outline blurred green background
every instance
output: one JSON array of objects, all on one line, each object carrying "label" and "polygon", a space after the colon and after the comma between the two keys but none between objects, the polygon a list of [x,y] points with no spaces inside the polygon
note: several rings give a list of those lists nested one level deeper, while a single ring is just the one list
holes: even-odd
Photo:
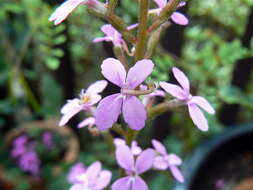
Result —
[{"label": "blurred green background", "polygon": [[[9,149],[11,145],[6,141],[6,137],[16,129],[33,121],[54,120],[56,125],[60,117],[60,108],[67,100],[76,97],[82,88],[86,88],[91,82],[102,78],[100,72],[100,64],[106,57],[113,56],[112,45],[108,43],[93,44],[92,40],[96,37],[103,35],[99,28],[104,22],[89,14],[85,6],[81,6],[63,23],[58,26],[54,26],[47,19],[53,11],[62,1],[44,0],[0,0],[0,7],[0,166],[0,188],[20,190],[29,189],[68,189],[70,185],[66,179],[67,172],[72,163],[67,163],[57,157],[42,163],[40,178],[33,179],[20,170],[14,160],[10,159]],[[252,72],[253,64],[253,0],[190,0],[185,8],[179,10],[186,14],[190,21],[189,25],[185,27],[173,25],[163,34],[160,45],[156,49],[156,53],[152,58],[157,65],[151,79],[157,81],[173,79],[170,72],[173,66],[180,67],[187,75],[191,82],[192,93],[206,97],[215,108],[216,112],[215,117],[207,115],[210,129],[207,133],[200,132],[193,125],[185,108],[165,113],[150,123],[153,127],[146,127],[138,138],[142,147],[150,147],[150,139],[155,138],[161,140],[166,144],[169,151],[176,153],[184,158],[205,139],[209,138],[215,134],[222,132],[224,128],[234,125],[253,121],[253,76]],[[71,133],[80,145],[80,150],[77,154],[78,160],[88,164],[96,160],[102,160],[106,168],[113,170],[117,174],[115,162],[112,158],[112,153],[108,155],[108,148],[102,137],[92,136],[86,128],[77,130],[76,125],[82,118],[82,114],[70,121]],[[116,12],[128,24],[137,23],[138,1],[129,0],[122,0]],[[151,189],[168,189],[173,183],[173,179],[168,180],[168,176],[157,173],[148,177]],[[35,126],[34,130],[26,131],[32,139],[39,139],[41,131]],[[57,145],[53,152],[60,155],[59,150],[68,148],[64,139],[62,145]],[[57,142],[65,138],[56,131],[53,139]],[[113,87],[109,85],[104,94],[114,91]]]}]

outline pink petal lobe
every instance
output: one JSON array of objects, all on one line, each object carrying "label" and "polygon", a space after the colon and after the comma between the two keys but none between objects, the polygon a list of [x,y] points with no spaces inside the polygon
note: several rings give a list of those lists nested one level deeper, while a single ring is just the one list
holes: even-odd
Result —
[{"label": "pink petal lobe", "polygon": [[95,43],[103,42],[104,41],[108,41],[108,38],[106,37],[96,37],[98,38],[94,38],[92,42]]},{"label": "pink petal lobe", "polygon": [[83,120],[83,121],[78,124],[78,128],[83,128],[83,127],[95,125],[95,118],[93,117],[89,117]]},{"label": "pink petal lobe", "polygon": [[143,173],[151,168],[154,162],[155,156],[155,152],[151,149],[147,149],[145,150],[137,157],[136,164],[135,169],[136,167],[136,172],[139,174]]},{"label": "pink petal lobe", "polygon": [[102,80],[98,81],[90,85],[86,91],[88,93],[94,94],[95,93],[100,93],[106,88],[107,84],[108,84],[106,80]]},{"label": "pink petal lobe", "polygon": [[126,72],[124,67],[120,61],[116,59],[112,58],[108,58],[104,60],[101,66],[102,70],[102,73],[106,79],[107,79],[111,82],[120,87],[121,87],[125,84]]},{"label": "pink petal lobe", "polygon": [[132,153],[131,152],[131,151],[127,145],[122,145],[117,147],[116,148],[116,159],[118,164],[123,168],[128,171],[133,171],[134,167],[134,158]]},{"label": "pink petal lobe", "polygon": [[162,8],[166,5],[167,1],[165,0],[154,0],[154,2],[160,7],[158,8]]},{"label": "pink petal lobe", "polygon": [[168,162],[164,157],[165,156],[156,156],[154,161],[153,166],[155,169],[162,170],[166,170],[167,169],[169,165]]},{"label": "pink petal lobe", "polygon": [[148,190],[148,187],[146,183],[140,176],[136,176],[132,185],[132,190]]},{"label": "pink petal lobe", "polygon": [[137,23],[135,24],[133,24],[127,27],[127,30],[132,30],[138,27],[140,25]]},{"label": "pink petal lobe", "polygon": [[182,71],[175,67],[173,67],[172,72],[173,70],[173,74],[174,76],[183,88],[184,90],[188,91],[188,94],[190,89],[190,84],[188,79],[187,77]]},{"label": "pink petal lobe", "polygon": [[118,31],[110,24],[106,24],[101,27],[101,31],[108,36],[114,37],[113,36],[116,34],[114,33]]},{"label": "pink petal lobe", "polygon": [[131,177],[124,177],[122,178],[121,178],[116,181],[112,184],[112,188],[110,189],[115,190],[133,190],[129,188],[131,188]]},{"label": "pink petal lobe", "polygon": [[187,18],[188,17],[186,17],[182,14],[178,12],[174,12],[171,16],[171,18],[176,24],[181,25],[187,25],[189,22]]},{"label": "pink petal lobe", "polygon": [[102,98],[101,95],[95,94],[91,94],[90,96],[91,100],[85,104],[83,105],[87,105],[89,107],[99,102],[101,99]]},{"label": "pink petal lobe", "polygon": [[185,96],[185,92],[183,90],[180,86],[165,82],[161,82],[159,83],[162,88],[168,93],[180,100],[183,100],[189,98]]},{"label": "pink petal lobe", "polygon": [[79,99],[74,99],[72,100],[68,100],[68,101],[63,107],[61,110],[61,112],[63,115],[61,118],[60,123],[59,121],[59,126],[63,126],[75,115],[83,109],[83,108],[79,103]]},{"label": "pink petal lobe", "polygon": [[137,87],[139,85],[152,73],[154,65],[152,61],[148,59],[145,59],[138,61],[133,67],[132,66],[128,72],[128,73],[126,81],[127,87],[129,89],[133,89]]},{"label": "pink petal lobe", "polygon": [[197,107],[197,105],[189,103],[188,104],[188,110],[191,118],[194,124],[202,131],[207,131],[208,129],[208,123],[204,115],[201,110]]},{"label": "pink petal lobe", "polygon": [[95,162],[88,167],[86,171],[86,172],[88,179],[94,179],[98,176],[100,171],[101,171],[101,164],[98,160],[97,162]]},{"label": "pink petal lobe", "polygon": [[180,157],[179,157],[175,154],[169,154],[167,157],[167,159],[170,165],[181,165],[182,163],[182,161]]},{"label": "pink petal lobe", "polygon": [[154,139],[152,141],[152,145],[154,146],[155,150],[159,152],[160,154],[164,155],[168,154],[167,153],[166,149],[164,145],[158,141]]},{"label": "pink petal lobe", "polygon": [[109,185],[111,178],[112,175],[110,171],[104,170],[105,171],[101,171],[99,175],[94,181],[94,183],[90,185],[92,190],[101,190],[105,188],[105,187]]},{"label": "pink petal lobe", "polygon": [[145,121],[147,117],[147,116],[144,105],[143,105],[139,99],[134,96],[128,96],[123,102],[123,106],[122,110],[124,119],[127,123],[131,129],[136,130],[141,130],[145,125]]},{"label": "pink petal lobe", "polygon": [[97,108],[95,115],[95,123],[97,127],[101,130],[105,130],[109,128],[117,121],[118,117],[121,112],[122,104],[123,100],[121,96],[121,94],[113,94],[102,99],[98,105]]},{"label": "pink petal lobe", "polygon": [[49,21],[54,21],[54,24],[57,25],[61,23],[61,22],[67,18],[67,16],[83,2],[83,0],[68,0],[65,2],[57,8],[51,16],[50,15]]},{"label": "pink petal lobe", "polygon": [[210,114],[215,114],[215,110],[213,108],[206,99],[200,96],[193,96],[191,100],[190,99],[190,103],[193,103],[198,105],[199,106],[203,109]]},{"label": "pink petal lobe", "polygon": [[184,181],[184,177],[181,172],[177,167],[178,166],[170,166],[170,169],[172,174],[175,178],[175,179],[181,183],[185,182]]}]

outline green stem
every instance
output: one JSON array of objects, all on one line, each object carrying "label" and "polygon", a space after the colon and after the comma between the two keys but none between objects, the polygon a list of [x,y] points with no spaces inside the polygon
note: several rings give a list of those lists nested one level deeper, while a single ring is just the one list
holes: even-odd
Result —
[{"label": "green stem", "polygon": [[126,142],[128,146],[130,146],[132,142],[135,138],[137,134],[137,131],[135,131],[130,128],[128,128],[126,138]]},{"label": "green stem", "polygon": [[174,10],[175,12],[178,6],[181,1],[182,0],[170,0],[168,4],[162,9],[158,17],[155,18],[157,19],[155,19],[153,24],[148,28],[148,33],[153,31],[157,29],[162,24],[167,21],[169,17],[173,14]]},{"label": "green stem", "polygon": [[156,116],[160,115],[165,112],[169,110],[170,109],[184,105],[184,103],[175,99],[173,100],[167,101],[156,105],[156,106],[153,107],[148,110],[148,117],[151,118],[155,117]]},{"label": "green stem", "polygon": [[122,48],[118,46],[114,46],[113,51],[114,49],[114,53],[118,60],[120,60],[120,61],[124,66],[127,72],[128,68],[128,65],[124,52]]},{"label": "green stem", "polygon": [[165,22],[167,23],[162,24],[159,28],[152,33],[148,41],[147,50],[145,56],[146,60],[147,59],[152,56],[155,50],[160,39],[161,33],[171,25],[171,23],[169,22]]},{"label": "green stem", "polygon": [[135,57],[136,61],[143,59],[145,52],[147,44],[147,31],[146,33],[148,22],[148,14],[149,4],[149,0],[140,0],[139,13],[139,22],[138,33],[138,37],[137,35],[138,41],[136,47]]},{"label": "green stem", "polygon": [[109,12],[113,12],[116,7],[118,3],[118,0],[109,0],[108,9]]}]

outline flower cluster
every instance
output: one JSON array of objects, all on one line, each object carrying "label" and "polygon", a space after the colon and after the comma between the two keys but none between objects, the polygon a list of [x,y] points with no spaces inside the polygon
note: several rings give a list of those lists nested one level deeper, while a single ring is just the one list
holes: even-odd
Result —
[{"label": "flower cluster", "polygon": [[[155,63],[150,58],[154,48],[160,36],[162,30],[174,23],[181,25],[186,25],[190,22],[185,16],[175,10],[186,5],[186,2],[174,0],[153,0],[159,7],[155,9],[149,9],[148,2],[140,0],[140,12],[138,16],[140,23],[134,24],[128,27],[121,18],[114,14],[114,11],[117,1],[106,1],[106,3],[102,3],[96,0],[67,0],[52,14],[49,20],[57,24],[61,23],[69,14],[81,4],[85,5],[95,13],[109,22],[101,27],[104,36],[95,38],[92,43],[103,42],[112,42],[116,58],[108,58],[104,59],[101,65],[101,73],[107,80],[101,80],[92,84],[85,90],[81,90],[80,97],[69,100],[61,109],[62,117],[58,126],[63,126],[75,115],[81,111],[85,111],[87,118],[78,124],[78,128],[88,126],[89,129],[96,129],[101,135],[110,133],[110,129],[115,130],[121,138],[114,138],[110,137],[110,147],[114,142],[116,151],[116,160],[119,166],[125,171],[125,175],[115,181],[110,188],[113,190],[148,190],[148,186],[141,175],[151,169],[160,170],[170,170],[175,179],[183,184],[184,177],[178,167],[182,164],[181,158],[172,153],[168,153],[164,145],[160,142],[154,139],[152,141],[153,148],[142,149],[134,139],[136,134],[144,128],[147,120],[154,112],[161,113],[171,108],[182,106],[186,106],[193,123],[202,131],[208,131],[208,123],[202,111],[202,109],[210,114],[216,113],[213,108],[206,99],[200,96],[193,96],[190,92],[190,83],[188,78],[182,71],[175,67],[172,68],[173,75],[180,85],[176,85],[165,81],[160,81],[156,86],[154,82],[144,85],[145,81],[152,73],[155,67]],[[68,177],[69,182],[72,184],[71,190],[79,190],[83,189],[96,190],[101,190],[110,184],[111,176],[111,172],[106,170],[101,170],[101,163],[97,161],[87,168],[82,163],[78,163],[72,167]],[[107,86],[108,81],[120,88],[118,92],[102,98],[100,94]],[[154,100],[156,96],[161,96],[164,102],[156,105]],[[134,63],[130,68],[128,61],[135,57]],[[132,45],[131,54],[128,50],[128,45]],[[137,35],[134,35],[132,30],[137,28]],[[125,58],[127,53],[129,59]],[[167,100],[172,96],[172,100]],[[148,21],[153,18],[151,22]]]},{"label": "flower cluster", "polygon": [[26,135],[22,135],[14,139],[14,140],[12,144],[11,156],[17,160],[19,166],[22,170],[30,173],[35,176],[39,174],[40,168],[40,161],[37,154],[35,150],[35,144],[37,144],[33,141],[29,141],[28,137]]}]

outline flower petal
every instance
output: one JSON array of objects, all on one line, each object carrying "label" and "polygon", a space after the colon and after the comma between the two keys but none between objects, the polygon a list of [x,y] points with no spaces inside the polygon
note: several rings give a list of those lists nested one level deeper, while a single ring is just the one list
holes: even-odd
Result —
[{"label": "flower petal", "polygon": [[112,175],[110,171],[104,170],[105,171],[101,171],[101,173],[100,173],[98,178],[94,180],[94,183],[90,185],[89,184],[90,189],[95,190],[101,190],[105,188],[105,187],[109,185],[111,178]]},{"label": "flower petal", "polygon": [[122,104],[123,100],[121,96],[121,94],[117,93],[119,94],[114,94],[106,97],[101,100],[97,107],[97,109],[95,115],[95,123],[97,127],[101,130],[105,130],[109,128],[117,121],[118,117],[121,112]]},{"label": "flower petal", "polygon": [[162,88],[168,93],[180,100],[188,99],[187,98],[183,90],[180,86],[165,82],[161,82],[159,83]]},{"label": "flower petal", "polygon": [[169,165],[167,161],[164,157],[165,156],[156,156],[154,161],[153,166],[155,169],[162,170],[166,170],[167,169]]},{"label": "flower petal", "polygon": [[59,126],[64,126],[72,117],[83,109],[83,108],[79,103],[79,99],[74,99],[72,100],[67,100],[69,101],[65,104],[61,110],[61,112],[63,115],[61,118],[60,123],[59,121]]},{"label": "flower petal", "polygon": [[117,33],[117,30],[110,24],[106,24],[101,27],[101,31],[107,36],[114,37],[116,31]]},{"label": "flower petal", "polygon": [[165,0],[154,0],[154,2],[160,7],[158,8],[162,8],[166,5],[167,1]]},{"label": "flower petal", "polygon": [[111,82],[120,87],[121,87],[125,84],[126,72],[124,67],[120,61],[116,59],[112,58],[108,58],[104,60],[101,66],[102,70],[102,73],[106,79],[107,79]]},{"label": "flower petal", "polygon": [[132,141],[131,148],[131,153],[132,151],[133,155],[135,155],[135,156],[140,154],[142,151],[142,150],[138,145],[136,141]]},{"label": "flower petal", "polygon": [[95,118],[93,117],[89,117],[83,120],[83,121],[78,124],[78,128],[82,128],[87,126],[91,126],[95,125]]},{"label": "flower petal", "polygon": [[130,190],[131,186],[131,177],[125,177],[121,178],[116,181],[112,184],[112,188],[110,189],[115,190]]},{"label": "flower petal", "polygon": [[83,0],[68,0],[62,4],[55,10],[51,16],[50,15],[49,21],[54,21],[55,26],[56,25],[60,24],[63,20],[65,20],[67,16],[83,2]]},{"label": "flower petal", "polygon": [[86,188],[86,185],[81,183],[75,183],[77,184],[73,184],[70,188],[70,190],[82,190]]},{"label": "flower petal", "polygon": [[168,154],[167,153],[165,146],[160,142],[154,139],[152,140],[152,144],[156,151],[157,151],[161,154],[164,155]]},{"label": "flower petal", "polygon": [[139,25],[139,23],[135,23],[137,24],[133,24],[127,27],[127,30],[132,30],[138,27]]},{"label": "flower petal", "polygon": [[175,178],[176,180],[182,183],[184,182],[184,177],[181,172],[177,167],[178,166],[170,166],[170,169],[172,174]]},{"label": "flower petal", "polygon": [[91,100],[88,102],[82,105],[84,106],[85,106],[85,105],[89,107],[97,103],[101,100],[102,96],[97,94],[91,94],[90,96]]},{"label": "flower petal", "polygon": [[94,38],[92,42],[95,43],[97,43],[105,41],[111,41],[107,38],[109,37],[96,37],[98,38]]},{"label": "flower petal", "polygon": [[101,163],[98,161],[97,161],[93,163],[87,168],[86,173],[87,176],[89,180],[97,178],[101,170]]},{"label": "flower petal", "polygon": [[102,80],[98,81],[90,85],[86,91],[88,93],[94,94],[101,93],[106,87],[108,83],[106,80]]},{"label": "flower petal", "polygon": [[167,159],[170,165],[181,165],[182,163],[182,161],[180,157],[175,154],[169,154],[167,157]]},{"label": "flower petal", "polygon": [[136,173],[140,174],[150,169],[152,166],[154,162],[155,157],[155,153],[154,150],[149,148],[149,149],[144,150],[137,158],[135,167],[136,169]]},{"label": "flower petal", "polygon": [[190,99],[190,103],[193,103],[198,105],[199,106],[203,109],[210,114],[215,114],[215,110],[213,108],[206,99],[200,96],[193,96],[191,100]]},{"label": "flower petal", "polygon": [[140,177],[138,176],[136,176],[132,185],[132,190],[148,190],[148,187],[144,180]]},{"label": "flower petal", "polygon": [[176,24],[181,25],[187,25],[189,22],[190,21],[186,18],[188,17],[186,17],[182,14],[178,12],[174,12],[171,16],[171,18]]},{"label": "flower petal", "polygon": [[129,89],[133,89],[137,87],[139,85],[152,73],[154,65],[152,61],[148,59],[144,59],[137,62],[136,63],[133,67],[132,66],[128,72],[126,82],[128,90]]},{"label": "flower petal", "polygon": [[188,79],[187,77],[182,71],[175,67],[173,67],[172,72],[173,70],[173,74],[174,76],[183,88],[183,89],[189,93],[190,88],[190,84]]},{"label": "flower petal", "polygon": [[131,152],[130,148],[126,145],[122,145],[117,147],[116,148],[116,159],[118,164],[123,168],[128,171],[133,171],[134,167],[134,158],[132,153]]},{"label": "flower petal", "polygon": [[123,102],[123,108],[122,108],[124,120],[128,123],[129,127],[134,130],[141,130],[145,125],[145,121],[147,117],[147,116],[144,105],[143,105],[139,99],[134,96],[128,96]]},{"label": "flower petal", "polygon": [[201,110],[197,107],[197,105],[189,103],[188,104],[188,110],[191,118],[193,122],[199,129],[203,131],[207,131],[208,129],[208,123],[204,115]]}]

